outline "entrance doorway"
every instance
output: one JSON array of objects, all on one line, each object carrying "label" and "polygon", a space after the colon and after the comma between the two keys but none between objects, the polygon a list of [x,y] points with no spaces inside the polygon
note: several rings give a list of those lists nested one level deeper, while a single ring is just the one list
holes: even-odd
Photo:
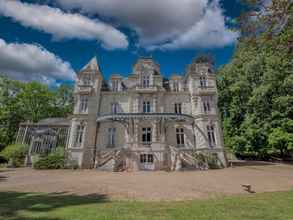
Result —
[{"label": "entrance doorway", "polygon": [[154,162],[154,155],[152,154],[142,153],[144,154],[140,154],[140,168],[143,170],[153,170],[155,169]]}]

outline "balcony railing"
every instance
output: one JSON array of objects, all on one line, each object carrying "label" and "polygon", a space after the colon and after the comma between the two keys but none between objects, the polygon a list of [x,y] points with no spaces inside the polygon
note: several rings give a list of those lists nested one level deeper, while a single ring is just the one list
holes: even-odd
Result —
[{"label": "balcony railing", "polygon": [[97,122],[107,121],[116,120],[121,120],[136,119],[149,120],[158,119],[162,119],[174,121],[193,121],[194,119],[194,117],[190,115],[185,114],[165,113],[118,113],[116,114],[112,114],[98,115],[97,118]]}]

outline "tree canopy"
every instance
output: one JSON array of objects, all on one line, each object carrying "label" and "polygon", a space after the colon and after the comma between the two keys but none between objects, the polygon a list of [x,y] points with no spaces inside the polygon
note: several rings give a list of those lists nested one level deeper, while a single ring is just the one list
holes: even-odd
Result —
[{"label": "tree canopy", "polygon": [[292,45],[293,39],[293,9],[291,0],[273,0],[270,6],[261,5],[261,1],[254,0],[249,2],[250,10],[238,20],[241,27],[242,36],[239,40],[235,53],[230,63],[221,68],[218,73],[219,101],[219,107],[222,115],[223,121],[225,145],[240,155],[261,157],[276,156],[286,157],[292,152],[293,130],[293,49]]},{"label": "tree canopy", "polygon": [[48,86],[36,82],[24,83],[8,79],[4,77],[0,77],[0,144],[4,144],[6,145],[12,143],[15,139],[15,135],[17,131],[19,123],[25,121],[36,122],[42,119],[50,117],[67,117],[71,112],[73,103],[72,92],[73,90],[71,86],[63,85],[55,89],[49,89]]}]

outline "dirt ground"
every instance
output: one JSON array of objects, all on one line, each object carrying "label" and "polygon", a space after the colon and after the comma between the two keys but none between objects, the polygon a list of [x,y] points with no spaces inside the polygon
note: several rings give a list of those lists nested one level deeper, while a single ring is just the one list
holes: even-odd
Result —
[{"label": "dirt ground", "polygon": [[142,200],[146,201],[171,200],[182,200],[204,198],[208,198],[221,195],[242,194],[249,193],[243,190],[242,184],[251,184],[252,190],[257,193],[261,192],[280,191],[293,189],[293,165],[271,164],[268,165],[259,164],[218,170],[200,171],[170,172],[165,172],[161,171],[155,172],[144,172],[120,173],[102,172],[94,170],[63,170],[39,171],[28,168],[10,169],[0,169],[0,191],[40,192],[53,193],[65,193],[81,195],[93,195],[91,194],[106,195],[109,199],[122,200]]}]

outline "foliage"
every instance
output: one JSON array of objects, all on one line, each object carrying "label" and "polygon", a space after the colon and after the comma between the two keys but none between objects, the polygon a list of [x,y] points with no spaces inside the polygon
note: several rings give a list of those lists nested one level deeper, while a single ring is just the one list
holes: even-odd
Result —
[{"label": "foliage", "polygon": [[288,154],[288,151],[293,150],[293,134],[291,133],[289,133],[280,128],[274,128],[269,135],[269,137],[268,139],[269,145],[273,151],[273,152],[278,151],[282,157],[284,154]]},{"label": "foliage", "polygon": [[0,156],[1,156],[8,161],[9,161],[10,165],[14,166],[15,167],[19,167],[23,165],[24,165],[24,161],[29,149],[29,146],[25,145],[18,144],[14,144],[12,145],[8,145],[4,150],[0,152]]},{"label": "foliage", "polygon": [[20,122],[27,121],[36,122],[42,119],[50,117],[65,117],[72,112],[73,104],[72,88],[66,85],[62,85],[55,89],[51,89],[47,86],[36,82],[24,83],[12,80],[0,76],[0,144],[4,144],[6,145],[12,143],[15,139],[16,133]]},{"label": "foliage", "polygon": [[138,220],[146,220],[150,219],[155,220],[184,220],[188,219],[209,220],[213,219],[230,220],[254,220],[258,219],[275,220],[288,220],[293,219],[293,210],[292,206],[293,198],[293,191],[283,192],[257,193],[249,196],[234,196],[224,197],[218,196],[211,199],[184,201],[151,201],[147,202],[135,201],[110,201],[106,196],[94,194],[86,196],[66,193],[51,193],[47,194],[18,192],[0,192],[0,220],[14,220],[19,219],[35,220],[39,219],[46,220],[65,220],[72,219],[95,220],[105,219]]},{"label": "foliage", "polygon": [[[254,6],[246,15],[244,21],[240,22],[242,36],[239,40],[234,56],[231,62],[223,67],[218,73],[219,101],[219,107],[222,115],[223,121],[225,145],[230,148],[239,155],[244,155],[259,158],[267,158],[271,155],[277,155],[284,157],[292,151],[293,112],[293,49],[292,45],[293,33],[293,5],[286,0],[276,1],[272,0],[272,6],[261,8],[260,1],[255,0],[250,3]],[[260,10],[256,10],[259,6]],[[253,12],[257,11],[257,15]]]},{"label": "foliage", "polygon": [[65,167],[65,155],[64,148],[58,147],[58,148],[47,155],[41,155],[37,161],[33,164],[33,167],[36,169],[61,169]]},{"label": "foliage", "polygon": [[206,152],[205,153],[195,152],[194,154],[193,152],[193,157],[195,160],[197,164],[197,167],[201,169],[216,169],[223,168],[223,166],[217,155],[217,154],[210,153]]}]

